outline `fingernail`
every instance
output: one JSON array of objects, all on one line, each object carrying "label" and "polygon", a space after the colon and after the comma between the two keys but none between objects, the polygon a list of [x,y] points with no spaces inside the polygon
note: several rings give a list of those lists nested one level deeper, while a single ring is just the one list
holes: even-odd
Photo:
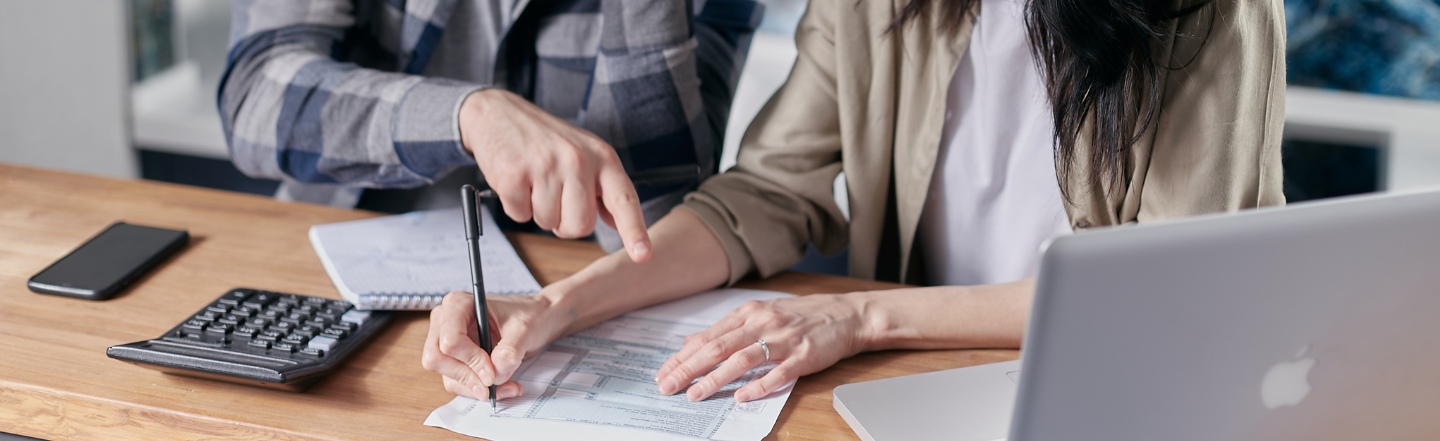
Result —
[{"label": "fingernail", "polygon": [[678,388],[678,382],[672,378],[667,378],[661,382],[659,390],[662,394],[666,395],[670,395],[676,393]]},{"label": "fingernail", "polygon": [[698,385],[693,385],[688,391],[686,395],[688,400],[693,402],[702,399],[703,395],[703,389]]},{"label": "fingernail", "polygon": [[745,402],[750,401],[753,399],[748,392],[742,391],[737,391],[734,397],[737,402]]},{"label": "fingernail", "polygon": [[655,379],[657,383],[661,381],[661,379],[665,378],[669,372],[669,368],[662,368],[656,373]]},{"label": "fingernail", "polygon": [[635,244],[632,248],[632,254],[637,258],[648,255],[650,251],[650,244],[646,241],[640,241]]}]

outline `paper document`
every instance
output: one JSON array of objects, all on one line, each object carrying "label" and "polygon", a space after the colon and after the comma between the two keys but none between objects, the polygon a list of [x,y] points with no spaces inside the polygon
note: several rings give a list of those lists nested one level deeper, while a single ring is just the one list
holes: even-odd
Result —
[{"label": "paper document", "polygon": [[[438,304],[444,294],[454,291],[471,291],[472,283],[461,208],[409,212],[400,215],[312,226],[310,230],[311,241],[327,272],[343,296],[361,309],[429,309]],[[537,292],[542,289],[495,222],[488,210],[482,205],[483,234],[480,241],[485,289],[489,294],[527,294]]]},{"label": "paper document", "polygon": [[654,375],[669,356],[681,349],[686,336],[700,332],[748,300],[761,300],[792,296],[784,293],[724,288],[633,312],[558,340],[541,353],[523,362],[514,379],[524,387],[523,396],[499,401],[499,412],[492,417],[490,404],[460,396],[433,412],[424,424],[497,441],[592,440],[674,440],[678,439],[759,440],[770,433],[790,393],[790,385],[766,398],[745,403],[736,403],[732,395],[738,388],[761,377],[776,365],[770,362],[757,367],[705,401],[689,402],[683,392],[672,396],[659,395]]}]

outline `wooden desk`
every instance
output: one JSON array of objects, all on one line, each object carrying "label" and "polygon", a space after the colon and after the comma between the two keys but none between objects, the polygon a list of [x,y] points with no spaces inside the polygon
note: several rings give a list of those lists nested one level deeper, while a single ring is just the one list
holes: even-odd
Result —
[{"label": "wooden desk", "polygon": [[[421,424],[429,412],[453,398],[419,362],[428,319],[426,313],[407,312],[339,370],[301,394],[158,373],[105,357],[110,345],[154,338],[231,287],[247,287],[340,298],[306,238],[310,225],[372,217],[374,213],[275,201],[270,198],[147,181],[126,181],[56,172],[0,164],[0,431],[49,439],[193,439],[197,438],[288,439],[473,439]],[[127,291],[109,301],[93,302],[32,293],[24,285],[28,278],[116,220],[190,230],[193,243]],[[895,351],[860,355],[800,380],[769,440],[832,440],[857,438],[831,407],[831,389],[841,384],[1013,359],[1017,351]],[[603,254],[594,244],[512,233],[510,238],[542,285],[562,279]],[[743,286],[803,294],[887,288],[891,284],[793,272]]]}]

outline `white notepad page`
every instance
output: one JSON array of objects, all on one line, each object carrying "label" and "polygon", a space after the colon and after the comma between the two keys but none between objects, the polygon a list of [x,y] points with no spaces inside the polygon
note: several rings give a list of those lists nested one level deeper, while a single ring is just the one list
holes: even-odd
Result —
[{"label": "white notepad page", "polygon": [[[444,294],[454,291],[471,291],[472,283],[461,208],[421,211],[385,217],[312,226],[309,233],[310,239],[327,273],[343,296],[361,309],[430,309],[437,305]],[[485,290],[490,294],[529,294],[542,289],[497,225],[487,208],[481,206],[483,233],[480,242]]]}]

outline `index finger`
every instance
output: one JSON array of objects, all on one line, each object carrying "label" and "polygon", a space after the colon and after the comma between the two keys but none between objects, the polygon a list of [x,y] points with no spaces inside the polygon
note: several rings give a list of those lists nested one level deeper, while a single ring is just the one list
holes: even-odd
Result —
[{"label": "index finger", "polygon": [[641,206],[632,183],[617,160],[605,162],[599,173],[599,188],[604,205],[611,216],[632,261],[639,263],[649,259],[651,252],[650,242]]}]

